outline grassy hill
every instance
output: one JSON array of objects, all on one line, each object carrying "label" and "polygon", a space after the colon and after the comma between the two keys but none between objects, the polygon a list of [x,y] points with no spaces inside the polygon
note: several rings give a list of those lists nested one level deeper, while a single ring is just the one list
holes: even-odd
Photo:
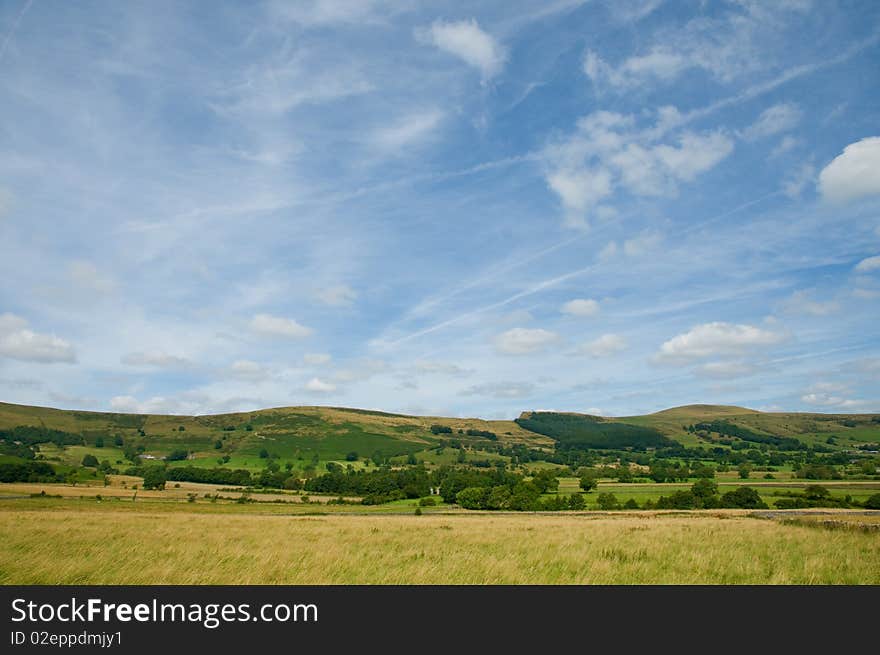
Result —
[{"label": "grassy hill", "polygon": [[[465,443],[486,441],[480,437],[467,435],[468,430],[491,432],[502,442],[536,448],[552,446],[552,439],[525,430],[512,421],[407,416],[366,410],[326,407],[286,407],[239,413],[198,416],[151,415],[74,411],[0,403],[0,430],[10,430],[24,426],[60,431],[82,436],[82,445],[39,444],[40,454],[67,464],[77,464],[87,452],[112,462],[122,459],[124,445],[139,445],[145,457],[160,459],[180,450],[191,452],[190,459],[171,465],[217,466],[220,457],[230,458],[222,465],[232,468],[262,469],[261,453],[265,451],[281,461],[290,461],[299,466],[311,462],[343,461],[354,452],[360,460],[378,455],[389,458],[425,451],[439,444],[442,439],[456,439]],[[435,434],[430,428],[438,425],[448,429],[449,433]]]},{"label": "grassy hill", "polygon": [[[763,412],[741,407],[697,404],[668,409],[650,415],[623,417],[614,420],[657,429],[665,435],[688,446],[699,445],[700,438],[685,430],[684,426],[721,420],[766,435],[795,438],[809,445],[823,444],[846,448],[880,441],[880,414],[834,414]],[[829,438],[833,438],[833,444],[828,444]]]},{"label": "grassy hill", "polygon": [[455,440],[475,447],[488,442],[480,433],[493,434],[495,444],[504,447],[518,445],[533,449],[603,448],[644,450],[678,443],[688,446],[730,446],[731,435],[708,431],[700,426],[749,435],[751,439],[791,437],[809,445],[843,450],[880,441],[880,415],[766,413],[734,406],[693,405],[674,408],[643,416],[605,418],[573,413],[526,412],[514,421],[491,421],[473,418],[423,417],[335,407],[282,407],[249,412],[199,416],[148,415],[76,411],[0,403],[0,432],[24,427],[61,431],[81,438],[81,443],[39,443],[39,455],[58,464],[77,465],[87,453],[114,463],[124,458],[124,448],[137,446],[146,458],[162,459],[177,451],[186,451],[189,459],[168,464],[211,467],[222,466],[258,470],[264,466],[266,456],[301,467],[331,461],[345,462],[355,456],[356,467],[369,458],[404,458],[412,453],[429,462],[444,463],[455,455],[436,450],[443,441]]}]

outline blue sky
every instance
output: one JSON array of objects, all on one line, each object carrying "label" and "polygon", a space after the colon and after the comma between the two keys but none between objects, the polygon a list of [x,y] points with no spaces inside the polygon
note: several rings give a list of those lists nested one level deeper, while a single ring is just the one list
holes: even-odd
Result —
[{"label": "blue sky", "polygon": [[243,3],[2,1],[0,14],[0,399],[67,408],[191,414],[306,404],[340,405],[427,414],[508,418],[531,408],[628,415],[694,402],[737,404],[770,411],[880,412],[880,6],[876,2],[730,1],[385,2],[378,0]]}]

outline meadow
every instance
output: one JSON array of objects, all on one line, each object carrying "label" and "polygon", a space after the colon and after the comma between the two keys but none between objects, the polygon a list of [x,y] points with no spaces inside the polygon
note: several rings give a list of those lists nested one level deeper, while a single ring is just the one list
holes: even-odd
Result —
[{"label": "meadow", "polygon": [[758,518],[737,511],[576,514],[555,515],[502,513],[338,514],[307,515],[279,505],[250,506],[104,502],[46,499],[0,500],[0,584],[672,584],[880,584],[880,537],[874,532]]}]

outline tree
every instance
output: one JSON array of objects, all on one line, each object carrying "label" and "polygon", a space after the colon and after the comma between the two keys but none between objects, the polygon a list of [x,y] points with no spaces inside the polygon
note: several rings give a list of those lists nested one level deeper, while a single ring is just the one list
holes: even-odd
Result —
[{"label": "tree", "polygon": [[590,475],[586,475],[581,477],[579,483],[580,487],[583,491],[588,492],[596,488],[598,483],[597,479]]},{"label": "tree", "polygon": [[624,509],[628,510],[632,510],[639,509],[638,502],[633,498],[629,498],[623,506]]},{"label": "tree", "polygon": [[456,496],[456,502],[462,507],[466,509],[485,509],[490,490],[485,487],[468,487],[460,491]]},{"label": "tree", "polygon": [[189,455],[188,451],[184,449],[174,449],[170,454],[165,457],[166,461],[182,461],[188,459]]},{"label": "tree", "polygon": [[540,493],[552,493],[558,491],[559,483],[555,471],[552,469],[543,469],[533,476],[532,482],[538,489]]},{"label": "tree", "polygon": [[269,457],[269,453],[267,449],[266,448],[262,448],[259,452],[259,456],[261,459],[265,459]]},{"label": "tree", "polygon": [[117,434],[114,439],[114,445],[118,447],[123,447],[124,443],[122,436]]},{"label": "tree", "polygon": [[166,473],[164,469],[158,466],[148,466],[143,474],[143,490],[153,489],[164,490],[166,482]]},{"label": "tree", "polygon": [[597,500],[597,504],[601,510],[612,510],[617,509],[619,505],[615,495],[612,493],[606,492],[598,495]]},{"label": "tree", "polygon": [[741,465],[738,470],[739,476],[742,479],[748,479],[751,471],[750,467],[746,465]]},{"label": "tree", "polygon": [[491,488],[486,501],[487,509],[496,510],[506,509],[509,505],[511,493],[507,486],[500,485]]},{"label": "tree", "polygon": [[743,486],[724,494],[721,498],[721,507],[748,509],[766,509],[767,505],[762,501],[757,491],[747,486]]},{"label": "tree", "polygon": [[880,493],[876,493],[871,496],[865,501],[863,506],[867,509],[880,510]]},{"label": "tree", "polygon": [[703,500],[714,497],[718,492],[718,485],[711,478],[701,478],[691,486],[691,491],[693,495],[702,501]]},{"label": "tree", "polygon": [[349,462],[357,461],[358,459],[358,454],[356,451],[352,451],[348,453],[347,453],[345,457],[346,461],[351,461]]},{"label": "tree", "polygon": [[657,509],[693,509],[700,506],[699,501],[695,495],[689,490],[679,490],[674,492],[671,496],[662,496],[657,500]]},{"label": "tree", "polygon": [[220,450],[223,446],[223,444],[222,440],[217,439],[214,443],[214,449]]},{"label": "tree", "polygon": [[583,494],[579,493],[574,493],[570,495],[568,502],[569,509],[577,511],[585,509],[586,503]]},{"label": "tree", "polygon": [[98,448],[103,448],[104,446],[104,440],[103,436],[97,436],[95,440],[95,447]]},{"label": "tree", "polygon": [[830,492],[827,487],[820,485],[808,485],[804,488],[803,495],[804,497],[810,500],[824,500],[830,497]]},{"label": "tree", "polygon": [[91,467],[96,467],[100,464],[97,459],[94,455],[90,454],[86,454],[82,460],[82,466]]}]

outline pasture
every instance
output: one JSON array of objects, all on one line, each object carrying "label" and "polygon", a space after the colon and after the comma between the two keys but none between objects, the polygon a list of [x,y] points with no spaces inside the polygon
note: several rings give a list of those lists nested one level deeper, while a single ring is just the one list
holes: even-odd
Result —
[{"label": "pasture", "polygon": [[0,584],[642,584],[880,584],[880,540],[876,534],[854,529],[830,529],[753,517],[738,511],[671,513],[548,514],[427,513],[423,515],[355,514],[305,515],[279,505],[246,506],[148,502],[130,503],[46,499],[0,500]]}]

